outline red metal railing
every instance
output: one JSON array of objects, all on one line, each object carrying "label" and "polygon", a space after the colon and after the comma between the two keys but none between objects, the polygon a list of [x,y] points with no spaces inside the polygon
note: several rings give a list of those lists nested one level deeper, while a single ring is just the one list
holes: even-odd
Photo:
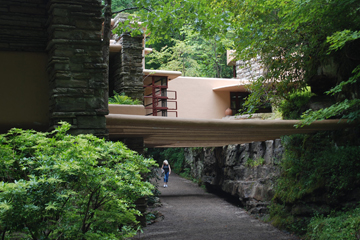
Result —
[{"label": "red metal railing", "polygon": [[[168,90],[166,89],[168,88],[167,81],[167,77],[160,77],[152,76],[151,84],[145,85],[144,86],[145,90],[147,88],[151,88],[151,94],[144,96],[144,100],[147,99],[152,99],[150,103],[145,105],[145,109],[152,109],[151,113],[146,114],[149,115],[157,116],[160,111],[162,116],[167,116],[168,111],[169,112],[175,112],[177,118],[177,104],[176,99],[177,101],[177,95],[176,91]],[[170,99],[167,95],[169,91],[174,93],[174,97]],[[174,108],[170,108],[166,105],[169,103],[175,103],[175,107]]]}]

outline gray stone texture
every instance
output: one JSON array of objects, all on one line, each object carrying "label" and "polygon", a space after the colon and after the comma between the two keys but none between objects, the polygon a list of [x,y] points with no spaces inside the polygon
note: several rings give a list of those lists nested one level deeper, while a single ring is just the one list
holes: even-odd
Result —
[{"label": "gray stone texture", "polygon": [[48,70],[50,86],[50,114],[51,112],[50,126],[55,127],[59,121],[66,121],[72,123],[72,129],[70,132],[75,134],[86,133],[94,133],[101,137],[107,137],[105,115],[108,114],[108,104],[106,100],[108,92],[108,83],[106,75],[107,65],[104,61],[102,55],[102,51],[101,28],[103,20],[101,16],[101,1],[95,0],[74,0],[70,1],[50,0],[47,5],[48,16],[47,27],[48,41],[46,49],[49,55]]},{"label": "gray stone texture", "polygon": [[[237,197],[247,209],[252,213],[266,213],[270,201],[274,194],[273,188],[275,179],[281,173],[278,165],[282,158],[283,150],[280,139],[262,142],[254,142],[245,144],[229,145],[222,147],[197,149],[185,148],[185,154],[186,164],[191,167],[191,173],[194,178],[200,179],[210,188],[218,189]],[[250,166],[247,163],[248,159],[255,162],[261,160],[263,163],[256,166]]]},{"label": "gray stone texture", "polygon": [[0,23],[3,29],[0,33],[0,51],[47,52],[49,57],[47,70],[49,78],[50,94],[50,124],[50,129],[55,128],[59,121],[65,121],[72,124],[71,133],[93,133],[102,137],[107,137],[105,117],[108,112],[107,96],[108,92],[107,65],[103,60],[101,27],[103,21],[101,12],[102,8],[100,0],[13,0],[9,1],[0,1]]},{"label": "gray stone texture", "polygon": [[8,1],[0,1],[0,23],[1,27],[0,36],[0,51],[16,51],[39,52],[44,52],[46,48],[48,37],[46,30],[47,14],[46,1],[40,0],[10,0]]},{"label": "gray stone texture", "polygon": [[119,41],[122,46],[121,51],[111,56],[111,62],[109,71],[110,73],[109,79],[112,90],[118,93],[123,93],[133,99],[143,100],[143,68],[142,64],[143,40],[143,36],[137,37],[131,37],[129,33],[124,33],[119,37]]},{"label": "gray stone texture", "polygon": [[251,59],[250,61],[241,61],[243,60],[236,61],[236,78],[241,79],[251,80],[252,79],[254,80],[258,78],[264,74],[264,68],[260,63],[260,56],[256,57],[258,58]]}]

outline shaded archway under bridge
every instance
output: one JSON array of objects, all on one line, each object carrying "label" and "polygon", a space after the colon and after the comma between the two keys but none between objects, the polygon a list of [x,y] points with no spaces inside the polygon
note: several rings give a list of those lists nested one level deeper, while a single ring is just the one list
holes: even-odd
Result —
[{"label": "shaded archway under bridge", "polygon": [[109,131],[109,138],[114,141],[132,138],[143,139],[143,147],[152,148],[189,147],[218,147],[231,144],[237,144],[276,139],[286,135],[309,133],[318,131],[331,130],[336,130],[354,126],[356,124],[351,124],[344,120],[335,119],[329,120],[316,121],[309,125],[297,128],[294,125],[300,122],[296,120],[220,120],[189,119],[181,118],[157,117],[116,114],[109,114],[106,118],[106,126]]}]

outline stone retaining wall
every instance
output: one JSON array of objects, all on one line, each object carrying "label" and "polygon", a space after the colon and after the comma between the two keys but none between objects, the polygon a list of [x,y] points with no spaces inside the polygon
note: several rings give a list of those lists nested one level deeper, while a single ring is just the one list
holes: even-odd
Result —
[{"label": "stone retaining wall", "polygon": [[191,174],[194,178],[201,179],[204,184],[210,189],[220,190],[230,194],[238,198],[250,213],[263,213],[267,212],[267,206],[274,194],[273,187],[275,179],[280,173],[278,165],[282,157],[283,149],[280,139],[243,144],[229,145],[223,147],[196,149],[186,148],[185,153],[186,163],[191,167]]}]

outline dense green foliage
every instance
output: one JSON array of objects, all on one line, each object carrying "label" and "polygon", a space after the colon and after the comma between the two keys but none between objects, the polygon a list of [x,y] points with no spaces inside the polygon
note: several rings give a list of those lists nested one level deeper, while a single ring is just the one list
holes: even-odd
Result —
[{"label": "dense green foliage", "polygon": [[360,239],[360,208],[357,208],[351,211],[334,213],[325,217],[321,215],[313,218],[310,223],[308,227],[308,232],[305,239],[318,240],[326,240],[330,239],[349,240],[355,240]]},{"label": "dense green foliage", "polygon": [[111,8],[112,12],[115,12],[120,11],[126,9],[130,9],[134,7],[133,1],[131,0],[112,0],[111,3]]},{"label": "dense green foliage", "polygon": [[279,228],[281,229],[285,229],[290,232],[303,236],[307,231],[307,227],[310,222],[310,218],[308,217],[297,217],[291,214],[291,213],[285,204],[276,203],[272,202],[273,203],[269,206],[270,214],[270,219],[269,219],[274,226]]},{"label": "dense green foliage", "polygon": [[[341,214],[342,209],[340,203],[344,201],[344,197],[348,193],[360,187],[360,164],[359,160],[360,152],[360,148],[356,141],[345,145],[337,145],[336,141],[341,139],[340,132],[320,132],[315,134],[298,135],[288,136],[283,138],[283,143],[286,150],[285,155],[281,163],[282,171],[281,175],[277,180],[274,201],[270,208],[270,214],[272,223],[276,226],[286,228],[291,231],[300,234],[305,234],[309,232],[311,236],[316,236],[314,234],[326,234],[327,227],[317,228],[316,224],[321,225],[315,214],[328,214],[331,210],[340,212],[335,214]],[[308,212],[307,216],[297,216],[298,212],[297,205],[306,207]],[[322,204],[322,206],[306,206],[306,202],[314,202],[317,198]],[[343,230],[342,234],[348,234],[355,229],[360,231],[360,225],[352,226],[352,230]],[[332,221],[332,216],[327,219],[321,216],[321,221]],[[355,239],[353,238],[327,238],[330,239]],[[338,231],[337,226],[328,226],[332,227]],[[318,239],[317,236],[310,239]]]},{"label": "dense green foliage", "polygon": [[290,94],[286,100],[282,100],[280,104],[279,105],[278,110],[281,112],[284,119],[300,119],[302,114],[306,109],[307,111],[307,105],[309,101],[313,94],[309,91],[297,91],[291,94]]},{"label": "dense green foliage", "polygon": [[309,135],[296,135],[288,136],[283,138],[283,143],[286,150],[285,156],[281,163],[282,169],[282,174],[278,181],[275,198],[283,202],[291,203],[302,198],[308,194],[312,194],[325,188],[328,195],[327,203],[337,203],[342,195],[357,186],[360,182],[360,164],[358,156],[360,156],[360,146],[336,146],[332,139],[332,132],[320,132],[320,133]]},{"label": "dense green foliage", "polygon": [[[360,36],[360,2],[356,0],[298,0],[294,1],[280,0],[265,1],[261,0],[230,0],[224,1],[202,0],[173,1],[168,0],[138,0],[133,3],[140,9],[136,13],[152,36],[152,40],[169,39],[173,36],[180,33],[183,26],[189,26],[192,30],[200,33],[202,37],[215,40],[226,39],[231,42],[232,48],[237,51],[237,59],[244,60],[251,60],[257,56],[261,56],[261,62],[266,68],[266,73],[264,77],[255,80],[251,90],[253,94],[249,96],[245,106],[248,112],[256,112],[260,96],[276,105],[292,93],[304,89],[309,85],[313,85],[314,76],[323,74],[318,72],[320,66],[326,66],[333,63],[341,68],[334,84],[330,84],[325,91],[329,94],[333,93],[338,103],[334,106],[315,112],[310,111],[303,115],[308,123],[314,120],[327,118],[335,116],[356,119],[360,116],[358,107],[359,103],[358,90],[359,68],[359,60],[358,56],[349,56],[348,52],[354,47],[356,55],[357,46]],[[350,85],[355,86],[352,90]]]},{"label": "dense green foliage", "polygon": [[[226,50],[231,42],[225,39],[215,38],[208,39],[203,37],[197,32],[193,32],[189,26],[182,26],[181,30],[176,32],[170,32],[165,36],[154,36],[150,35],[148,39],[147,47],[153,48],[153,52],[146,56],[146,69],[153,69],[169,70],[178,71],[182,71],[183,76],[202,77],[220,77],[231,78],[232,76],[232,67],[226,65]],[[133,8],[137,8],[136,12],[143,11],[148,12],[153,8],[141,8],[136,1],[126,0],[112,0],[112,11],[115,12],[120,10],[129,9],[125,11],[129,13],[134,12]],[[133,34],[139,34],[138,30],[128,28],[131,24],[132,20],[130,20],[120,25],[124,28],[119,28],[114,31],[119,34],[129,30],[133,30]],[[136,17],[135,13],[132,17]]]},{"label": "dense green foliage", "polygon": [[182,172],[185,164],[184,149],[182,148],[157,148],[159,149],[153,148],[149,148],[146,152],[147,156],[151,157],[157,160],[159,165],[161,166],[164,160],[168,160],[169,163],[173,171],[179,174]]},{"label": "dense green foliage", "polygon": [[232,78],[232,67],[226,65],[226,45],[230,43],[224,40],[220,41],[213,39],[209,40],[203,37],[198,33],[191,31],[189,27],[183,27],[179,36],[175,36],[171,38],[170,46],[166,45],[159,51],[154,48],[152,53],[148,55],[149,61],[147,61],[147,65],[152,66],[154,63],[159,69],[168,70],[181,71],[183,76],[200,77],[215,77],[219,78],[223,77]]},{"label": "dense green foliage", "polygon": [[16,236],[22,239],[122,239],[132,235],[137,222],[135,217],[141,213],[135,209],[134,202],[139,198],[151,194],[152,184],[143,181],[143,177],[154,163],[153,159],[146,159],[125,147],[121,142],[108,142],[91,135],[84,135],[72,136],[65,133],[71,127],[67,122],[63,124],[51,133],[42,133],[31,130],[12,129],[6,134],[0,135],[0,231],[3,239],[12,239]]},{"label": "dense green foliage", "polygon": [[138,105],[143,103],[141,101],[137,99],[133,100],[133,99],[125,95],[125,93],[117,94],[119,93],[114,92],[114,95],[111,97],[109,97],[109,104],[117,104],[134,105]]}]

